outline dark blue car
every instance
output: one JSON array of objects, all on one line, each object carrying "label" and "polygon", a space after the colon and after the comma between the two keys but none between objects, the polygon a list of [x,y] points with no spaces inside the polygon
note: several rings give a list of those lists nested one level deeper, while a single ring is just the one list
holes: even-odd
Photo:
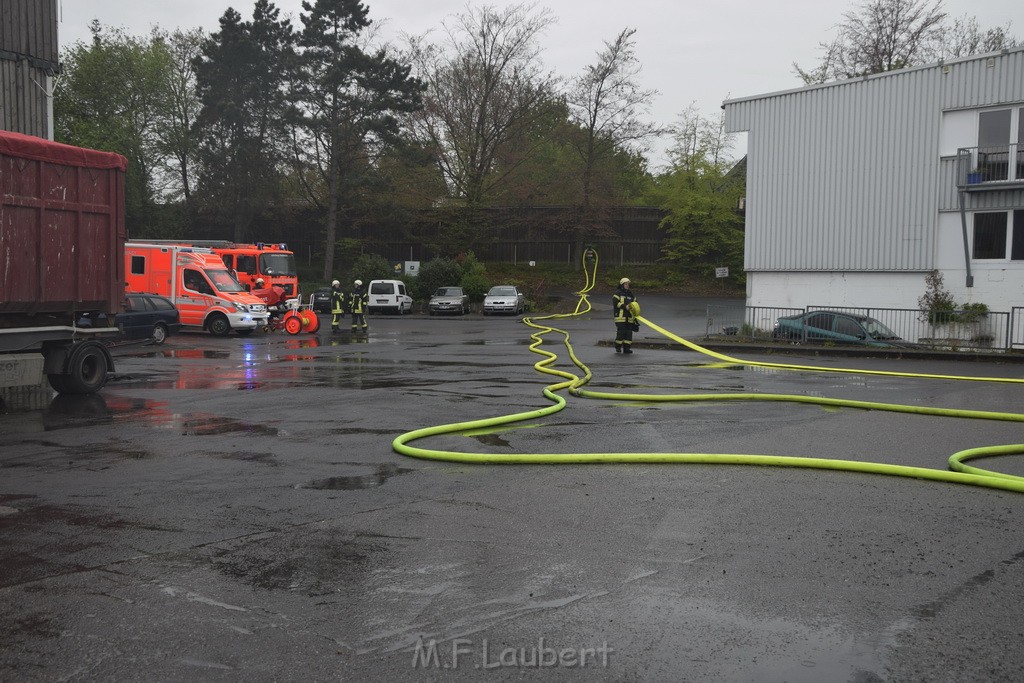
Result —
[{"label": "dark blue car", "polygon": [[162,344],[168,335],[179,332],[181,328],[180,315],[173,303],[165,297],[153,294],[128,293],[125,300],[125,311],[117,315],[116,322],[125,339],[151,339],[154,344]]},{"label": "dark blue car", "polygon": [[[116,323],[121,333],[120,339],[149,339],[155,344],[162,344],[168,335],[179,332],[181,328],[180,315],[173,302],[163,296],[152,294],[128,293],[125,297],[125,311],[116,315]],[[95,321],[84,315],[76,324],[81,327],[93,327]],[[107,327],[106,315],[102,314],[96,322],[98,326]]]}]

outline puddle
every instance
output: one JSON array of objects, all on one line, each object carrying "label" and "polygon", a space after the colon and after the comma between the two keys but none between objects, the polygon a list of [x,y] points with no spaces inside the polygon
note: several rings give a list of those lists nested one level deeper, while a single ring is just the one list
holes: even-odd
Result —
[{"label": "puddle", "polygon": [[290,349],[315,348],[321,345],[319,338],[315,336],[311,337],[291,339],[286,340],[284,344],[285,348]]},{"label": "puddle", "polygon": [[297,489],[340,490],[358,490],[378,487],[384,484],[392,477],[415,471],[415,469],[399,467],[392,464],[377,465],[374,474],[358,476],[331,477],[296,486]]},{"label": "puddle", "polygon": [[276,436],[282,433],[279,428],[257,423],[250,423],[230,418],[204,413],[186,414],[176,413],[169,410],[166,403],[142,399],[112,397],[109,401],[109,408],[113,416],[119,420],[137,420],[162,429],[178,430],[184,436],[204,436],[231,433],[244,433],[257,435]]},{"label": "puddle", "polygon": [[210,453],[211,456],[226,460],[231,460],[276,466],[278,463],[274,453],[268,452],[238,451],[227,453],[220,452],[216,453]]},{"label": "puddle", "polygon": [[471,437],[485,445],[507,448],[511,448],[511,444],[507,440],[502,438],[496,434],[476,434]]},{"label": "puddle", "polygon": [[187,436],[205,436],[232,433],[243,433],[261,435],[276,436],[279,432],[278,428],[260,424],[242,422],[234,419],[217,416],[208,416],[202,417],[195,416],[181,419],[180,434]]},{"label": "puddle", "polygon": [[464,345],[495,346],[524,346],[533,343],[533,340],[526,338],[515,338],[511,339],[485,340],[469,340],[461,342]]},{"label": "puddle", "polygon": [[394,429],[379,429],[353,428],[339,428],[330,430],[330,434],[339,435],[363,434],[382,435],[392,435],[396,433]]}]

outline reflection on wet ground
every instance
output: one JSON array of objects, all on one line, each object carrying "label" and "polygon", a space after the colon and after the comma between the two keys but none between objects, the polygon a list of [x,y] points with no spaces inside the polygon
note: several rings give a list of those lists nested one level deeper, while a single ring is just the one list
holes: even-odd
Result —
[{"label": "reflection on wet ground", "polygon": [[116,420],[139,420],[159,428],[177,430],[184,436],[205,436],[229,433],[244,433],[258,435],[277,436],[280,430],[276,427],[256,423],[246,422],[232,418],[202,413],[181,414],[170,411],[164,402],[111,396],[107,403]]},{"label": "reflection on wet ground", "polygon": [[377,466],[372,474],[357,476],[339,476],[316,480],[296,486],[297,489],[342,490],[356,490],[379,487],[393,477],[416,471],[415,469],[399,467],[393,464],[387,463]]}]

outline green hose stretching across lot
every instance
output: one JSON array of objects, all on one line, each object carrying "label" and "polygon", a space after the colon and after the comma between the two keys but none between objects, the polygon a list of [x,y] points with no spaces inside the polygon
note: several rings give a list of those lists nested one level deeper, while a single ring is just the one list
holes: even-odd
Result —
[{"label": "green hose stretching across lot", "polygon": [[[409,445],[414,441],[428,437],[494,428],[542,418],[560,411],[566,406],[566,400],[556,392],[567,390],[570,395],[588,398],[638,402],[759,401],[808,403],[827,406],[963,418],[1024,422],[1024,414],[961,409],[950,409],[783,394],[699,394],[661,395],[600,392],[582,389],[592,378],[592,372],[576,355],[566,330],[544,325],[538,321],[576,317],[592,310],[587,295],[594,286],[597,262],[596,257],[590,265],[585,262],[586,285],[579,293],[580,298],[574,313],[522,319],[524,323],[536,330],[531,336],[530,351],[545,357],[533,366],[539,372],[559,377],[562,381],[544,387],[543,393],[553,404],[544,408],[489,418],[422,428],[402,434],[393,441],[394,451],[410,457],[453,462],[505,464],[660,463],[693,463],[797,467],[892,475],[972,485],[1024,493],[1024,477],[990,471],[964,464],[968,459],[1024,453],[1024,444],[978,447],[958,452],[949,457],[948,462],[953,471],[872,462],[776,455],[705,453],[561,453],[489,454],[427,449]],[[664,336],[691,349],[730,364],[809,372],[835,372],[915,378],[1024,384],[1024,379],[979,377],[848,369],[740,360],[712,351],[675,335],[640,316],[639,321]],[[567,355],[582,374],[578,375],[551,367],[559,357],[541,347],[544,335],[560,334]]]}]

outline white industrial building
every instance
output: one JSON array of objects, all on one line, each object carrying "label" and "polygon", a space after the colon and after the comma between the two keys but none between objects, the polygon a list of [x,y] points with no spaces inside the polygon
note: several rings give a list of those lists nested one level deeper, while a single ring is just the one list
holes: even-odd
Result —
[{"label": "white industrial building", "polygon": [[724,104],[727,131],[748,133],[745,263],[748,306],[917,308],[917,299],[926,292],[925,275],[935,268],[943,273],[945,286],[958,303],[984,303],[994,312],[1024,306],[1024,47],[931,65],[787,91],[728,100]]}]

